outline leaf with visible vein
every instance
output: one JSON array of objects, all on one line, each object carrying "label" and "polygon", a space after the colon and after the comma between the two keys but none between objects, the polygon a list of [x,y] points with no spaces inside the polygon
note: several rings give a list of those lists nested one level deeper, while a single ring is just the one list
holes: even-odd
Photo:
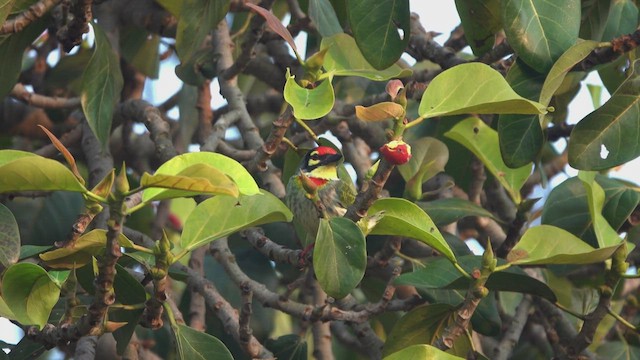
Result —
[{"label": "leaf with visible vein", "polygon": [[121,71],[119,58],[113,50],[108,38],[99,25],[92,23],[95,36],[95,47],[92,55],[83,74],[82,79],[81,105],[89,126],[103,147],[106,148],[111,130],[113,112],[115,104],[119,101],[123,83],[123,79]]}]

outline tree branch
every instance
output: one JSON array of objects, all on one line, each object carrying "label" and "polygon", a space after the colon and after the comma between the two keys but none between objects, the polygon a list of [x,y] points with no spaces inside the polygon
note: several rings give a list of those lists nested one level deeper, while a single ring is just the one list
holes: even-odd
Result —
[{"label": "tree branch", "polygon": [[391,164],[383,158],[381,158],[377,170],[372,179],[363,184],[353,204],[349,206],[345,215],[344,216],[356,222],[365,216],[370,206],[380,197],[380,193],[395,166]]},{"label": "tree branch", "polygon": [[[265,21],[264,17],[254,15],[251,20],[249,31],[246,33],[245,38],[241,46],[241,51],[235,62],[222,73],[220,74],[220,78],[224,79],[228,79],[236,77],[239,74],[244,71],[250,61],[254,58],[255,54],[254,48],[262,36],[264,32]],[[275,0],[263,0],[260,4],[262,8],[269,10]]]},{"label": "tree branch", "polygon": [[611,268],[606,270],[605,275],[605,283],[599,288],[599,299],[596,308],[590,313],[586,315],[580,331],[568,348],[568,355],[572,358],[578,358],[581,352],[592,343],[595,334],[599,324],[608,313],[611,305],[611,299],[621,278],[621,274],[625,273],[627,266],[625,261],[627,253],[626,246],[624,245],[617,249],[612,258]]},{"label": "tree branch", "polygon": [[[239,320],[237,312],[219,292],[213,283],[192,269],[176,261],[171,268],[188,275],[186,280],[188,287],[195,290],[203,296],[207,305],[221,321],[224,327],[226,332],[233,336],[234,340],[240,344]],[[135,243],[148,247],[154,247],[154,242],[149,237],[142,233],[125,227],[124,231],[125,235]],[[256,338],[252,336],[250,341],[251,347],[257,349],[250,353],[258,353],[260,358],[273,358],[273,354],[260,343]]]},{"label": "tree branch", "polygon": [[510,356],[522,333],[526,324],[532,305],[531,295],[525,295],[516,310],[516,312],[509,325],[508,329],[504,331],[504,335],[494,352],[493,359],[496,360],[507,360]]},{"label": "tree branch", "polygon": [[246,352],[253,358],[257,357],[260,354],[252,353],[256,349],[251,345],[252,331],[250,323],[252,312],[252,300],[253,294],[248,284],[243,284],[240,288],[241,291],[242,303],[239,316],[239,336],[240,344]]},{"label": "tree branch", "polygon": [[156,155],[162,162],[166,162],[174,157],[178,154],[172,142],[170,126],[162,116],[159,110],[144,100],[132,99],[120,104],[116,109],[114,116],[114,122],[118,123],[127,120],[144,123],[147,128],[150,132],[152,140],[156,147]]},{"label": "tree branch", "polygon": [[68,108],[76,108],[81,106],[80,99],[76,97],[72,98],[51,97],[42,95],[28,91],[22,83],[17,83],[11,91],[10,95],[32,106],[43,108],[55,109]]},{"label": "tree branch", "polygon": [[433,36],[424,29],[420,23],[419,16],[415,13],[411,13],[411,34],[408,46],[406,51],[418,61],[429,60],[439,65],[443,69],[447,69],[460,64],[468,62],[467,61],[456,56],[455,52],[449,48],[443,47],[432,39]]},{"label": "tree branch", "polygon": [[[204,297],[198,292],[191,288],[189,288],[190,294],[189,317],[189,326],[199,331],[206,331],[206,322],[205,315],[206,305]],[[204,276],[204,258],[207,251],[207,247],[203,246],[194,250],[191,254],[188,265],[195,273],[202,277]]]},{"label": "tree branch", "polygon": [[635,32],[618,37],[611,40],[612,47],[599,48],[593,51],[581,62],[575,65],[572,69],[572,71],[583,71],[587,72],[594,68],[595,66],[612,62],[623,54],[636,48],[640,45],[640,28],[635,30]]},{"label": "tree branch", "polygon": [[62,1],[60,0],[40,0],[15,17],[4,22],[0,28],[0,35],[20,32],[28,25],[40,18],[56,5]]},{"label": "tree branch", "polygon": [[71,12],[73,15],[72,21],[59,29],[56,34],[57,38],[63,46],[65,52],[71,51],[75,46],[80,44],[82,40],[82,35],[88,32],[89,30],[88,22],[92,20],[92,0],[79,0],[72,4]]},{"label": "tree branch", "polygon": [[271,260],[280,263],[291,264],[289,265],[299,266],[301,261],[305,261],[307,260],[300,257],[303,251],[298,249],[296,250],[288,249],[281,245],[276,243],[264,235],[262,228],[251,228],[241,232],[241,235],[247,239],[256,249]]},{"label": "tree branch", "polygon": [[[311,324],[314,349],[313,347],[313,356],[319,360],[330,360],[334,359],[331,343],[332,343],[332,336],[329,322],[324,322],[316,321]],[[314,277],[314,272],[312,267],[307,271],[306,282],[306,286],[308,287],[312,297],[312,301],[315,306],[321,307],[328,306],[327,302],[328,298],[325,292]]]}]

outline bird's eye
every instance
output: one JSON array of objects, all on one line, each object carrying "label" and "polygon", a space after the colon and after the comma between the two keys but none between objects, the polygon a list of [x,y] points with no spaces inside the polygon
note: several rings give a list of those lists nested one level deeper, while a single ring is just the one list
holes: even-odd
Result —
[{"label": "bird's eye", "polygon": [[314,160],[319,160],[319,155],[317,154],[313,154],[309,157]]}]

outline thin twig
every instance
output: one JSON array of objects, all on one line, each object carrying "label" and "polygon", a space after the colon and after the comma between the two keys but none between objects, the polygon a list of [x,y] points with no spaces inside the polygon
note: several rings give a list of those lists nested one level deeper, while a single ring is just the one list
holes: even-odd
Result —
[{"label": "thin twig", "polygon": [[17,83],[9,95],[23,101],[32,106],[43,108],[55,109],[70,108],[75,108],[81,106],[80,99],[76,97],[72,98],[51,97],[42,95],[28,91],[22,83]]},{"label": "thin twig", "polygon": [[[246,68],[248,63],[252,60],[255,55],[255,47],[264,32],[265,24],[265,19],[261,16],[253,16],[250,23],[250,30],[246,33],[245,38],[241,46],[241,52],[234,63],[222,73],[220,77],[225,79],[232,78],[238,75]],[[260,6],[268,10],[270,9],[274,1],[275,0],[263,0],[260,4]]]},{"label": "thin twig", "polygon": [[168,123],[162,116],[159,110],[144,100],[131,99],[121,104],[116,108],[114,115],[114,122],[121,121],[124,119],[129,119],[136,122],[143,122],[150,132],[152,140],[156,146],[156,154],[161,161],[165,162],[173,158],[178,154],[173,144],[171,136],[170,127]]},{"label": "thin twig", "polygon": [[[224,327],[226,332],[232,335],[236,342],[240,343],[239,334],[239,321],[237,312],[229,303],[218,291],[214,284],[203,276],[192,269],[176,261],[170,268],[187,274],[187,285],[199,293],[203,296],[208,307],[220,320]],[[135,243],[147,247],[154,247],[154,242],[147,235],[129,228],[124,228],[125,235]],[[252,335],[250,342],[252,347],[257,350],[250,352],[259,354],[259,358],[273,358],[273,354],[267,349]]]},{"label": "thin twig", "polygon": [[[189,308],[189,326],[199,331],[206,331],[206,325],[205,312],[206,306],[204,298],[200,293],[189,288],[191,298]],[[203,246],[194,250],[191,254],[188,265],[193,271],[201,276],[204,276],[204,258],[207,251],[207,247]]]},{"label": "thin twig", "polygon": [[532,305],[531,295],[525,295],[516,309],[516,312],[511,321],[507,330],[504,331],[504,335],[496,349],[494,351],[493,360],[507,360],[511,354],[521,335],[528,318]]},{"label": "thin twig", "polygon": [[240,286],[242,301],[239,317],[239,334],[240,344],[249,355],[253,358],[259,355],[251,352],[255,350],[251,345],[252,330],[250,326],[250,322],[252,313],[252,300],[253,294],[248,284],[243,284]]},{"label": "thin twig", "polygon": [[40,0],[15,17],[4,22],[0,28],[0,35],[20,32],[28,25],[40,18],[56,5],[62,1],[60,0]]},{"label": "thin twig", "polygon": [[[313,349],[313,356],[319,360],[330,360],[334,359],[331,343],[332,343],[332,336],[329,322],[314,321],[311,325],[314,348]],[[309,288],[312,298],[313,304],[317,306],[327,306],[327,295],[314,277],[314,273],[312,269],[309,269],[306,284]]]},{"label": "thin twig", "polygon": [[266,236],[261,228],[251,228],[241,232],[241,235],[245,237],[256,249],[273,261],[297,266],[307,264],[300,264],[300,262],[307,260],[300,257],[303,251],[298,249],[289,249],[273,241]]}]

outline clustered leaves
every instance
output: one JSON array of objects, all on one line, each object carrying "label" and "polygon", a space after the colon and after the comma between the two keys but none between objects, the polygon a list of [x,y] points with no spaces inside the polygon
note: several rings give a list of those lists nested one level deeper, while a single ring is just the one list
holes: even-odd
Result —
[{"label": "clustered leaves", "polygon": [[[9,358],[36,356],[55,345],[72,357],[82,351],[81,337],[111,333],[117,344],[109,354],[151,351],[169,359],[306,358],[309,352],[319,358],[364,356],[377,359],[546,358],[574,359],[601,355],[616,358],[639,356],[637,283],[635,247],[640,238],[638,185],[612,176],[610,171],[640,157],[638,27],[638,3],[633,1],[455,0],[461,23],[443,47],[434,41],[406,0],[332,0],[239,2],[190,0],[160,0],[153,4],[96,4],[0,0],[0,121],[0,175],[0,315],[22,326],[27,336],[8,353]],[[327,212],[320,198],[324,182],[300,172],[299,164],[305,152],[316,145],[331,146],[345,158],[336,171],[343,187],[359,186],[355,198],[336,196],[336,212]],[[161,105],[141,100],[146,78],[161,78],[169,57],[183,86]],[[578,120],[568,110],[588,73],[597,71],[611,97],[600,106],[599,89],[591,86],[595,111]],[[310,216],[282,202],[291,177],[319,216],[318,233],[310,234],[288,223]],[[92,34],[73,53],[65,54],[60,45],[90,29]],[[227,103],[212,106],[211,83],[214,79]],[[299,49],[294,39],[303,30],[308,36],[306,49]],[[541,201],[532,189],[554,184]],[[554,176],[577,172],[559,184]],[[142,134],[134,123],[143,124],[149,132]],[[408,66],[403,53],[417,61]],[[469,241],[480,244],[472,253]]]}]

